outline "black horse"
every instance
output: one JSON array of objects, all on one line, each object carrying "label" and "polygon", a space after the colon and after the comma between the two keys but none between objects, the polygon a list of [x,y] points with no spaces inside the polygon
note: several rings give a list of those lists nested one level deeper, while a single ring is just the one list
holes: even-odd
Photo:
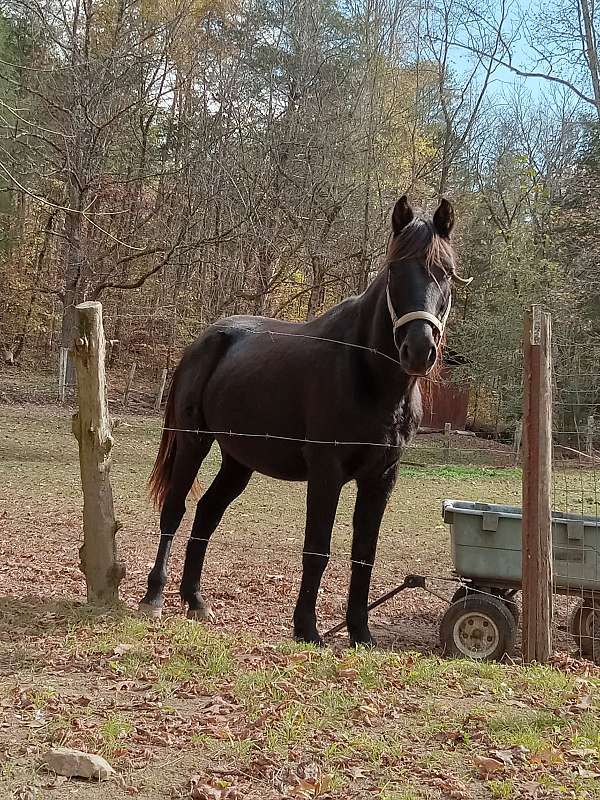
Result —
[{"label": "black horse", "polygon": [[150,482],[151,493],[162,510],[160,520],[161,538],[140,611],[159,616],[171,542],[184,514],[186,500],[202,462],[216,439],[222,453],[222,464],[216,478],[198,502],[186,556],[180,590],[190,618],[202,619],[209,613],[200,593],[200,580],[209,539],[230,503],[244,491],[254,470],[277,479],[308,482],[302,580],[294,614],[294,637],[320,644],[315,608],[318,590],[328,559],[331,534],[341,489],[349,480],[357,481],[357,495],[353,521],[352,569],[347,610],[347,625],[353,644],[372,644],[367,609],[370,582],[381,520],[395,479],[400,451],[417,429],[421,416],[419,377],[432,372],[451,303],[451,279],[457,280],[449,237],[455,219],[451,204],[443,199],[432,220],[416,218],[405,196],[393,208],[391,237],[384,268],[362,295],[343,301],[318,318],[301,325],[262,317],[234,316],[212,325],[186,350],[176,370],[166,408],[164,430]]}]

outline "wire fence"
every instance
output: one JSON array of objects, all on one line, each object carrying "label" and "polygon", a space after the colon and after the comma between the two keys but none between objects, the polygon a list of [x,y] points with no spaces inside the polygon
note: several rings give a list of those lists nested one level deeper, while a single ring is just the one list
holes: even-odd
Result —
[{"label": "wire fence", "polygon": [[[564,355],[560,341],[555,343],[554,374],[554,447],[553,506],[556,522],[554,528],[554,584],[555,596],[554,641],[556,649],[600,661],[600,511],[599,507],[600,421],[600,344],[583,358],[573,357],[573,343],[569,343],[569,356]],[[450,422],[437,429],[422,431],[400,458],[401,468],[413,468],[436,479],[450,474],[456,484],[464,481],[464,495],[479,502],[504,502],[501,482],[491,490],[488,479],[499,469],[501,480],[511,481],[512,490],[521,483],[519,475],[521,436],[517,411],[522,401],[522,353],[515,353],[508,379],[498,380],[487,396],[487,405],[494,409],[493,434],[464,430]],[[157,418],[165,397],[166,369],[170,375],[176,362],[175,356],[150,365],[137,348],[121,349],[109,372],[109,399],[117,437],[135,437],[150,432],[156,436],[163,429]],[[314,438],[290,435],[285,432],[168,428],[192,435],[208,435],[225,440],[229,438],[259,438],[283,447],[285,443],[331,447],[371,446],[375,448],[398,448],[395,443],[358,441],[354,438]],[[417,564],[408,557],[395,558],[392,548],[382,556],[404,573],[417,571],[442,590],[428,587],[432,595],[450,600],[458,585],[473,590],[459,575],[440,574],[439,564]],[[46,373],[42,382],[37,375],[20,384],[16,379],[12,397],[41,402],[55,402],[57,393],[54,374]],[[387,354],[349,342],[312,336],[299,335],[323,346],[354,349],[387,365],[393,371],[399,363]],[[474,384],[455,385],[447,376],[422,382],[430,386],[466,393],[469,399],[468,418],[472,421],[481,411],[481,394],[477,394],[479,408],[473,409]],[[301,560],[302,554],[353,562],[349,552],[305,553],[300,539],[287,545],[288,552]],[[242,544],[240,551],[247,558],[262,558],[260,546],[253,541],[251,547]],[[219,548],[220,556],[226,558],[232,543],[217,536],[210,546]],[[67,405],[76,403],[76,385],[65,384]],[[49,436],[72,434],[49,426],[38,431]],[[264,330],[256,335],[284,338],[298,335]],[[439,499],[423,498],[421,502],[439,504]],[[449,551],[451,543],[447,537],[442,544]],[[128,315],[139,320],[148,319],[142,315]],[[110,346],[107,359],[110,364],[112,350]]]},{"label": "wire fence", "polygon": [[553,504],[555,520],[553,528],[553,555],[555,600],[554,607],[554,642],[557,650],[570,651],[574,648],[579,655],[600,664],[600,451],[600,418],[597,410],[600,406],[600,345],[580,342],[564,342],[559,339],[554,346],[554,393],[553,433],[554,448],[553,483]]}]

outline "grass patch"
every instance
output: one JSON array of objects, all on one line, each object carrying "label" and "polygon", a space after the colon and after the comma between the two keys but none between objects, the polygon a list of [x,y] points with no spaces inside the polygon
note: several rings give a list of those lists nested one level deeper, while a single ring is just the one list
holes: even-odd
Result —
[{"label": "grass patch", "polygon": [[355,695],[351,693],[336,687],[332,687],[321,690],[317,697],[317,705],[322,717],[321,724],[324,727],[337,724],[342,720],[346,720],[351,713],[358,705],[358,701]]},{"label": "grass patch", "polygon": [[350,735],[347,740],[347,745],[350,751],[356,755],[360,755],[361,759],[368,763],[370,767],[393,766],[399,763],[405,750],[405,745],[401,735],[390,731],[380,735],[367,733]]},{"label": "grass patch", "polygon": [[514,713],[498,714],[490,718],[487,723],[487,729],[489,733],[499,744],[509,747],[522,746],[534,753],[540,752],[551,747],[554,739],[562,732],[566,725],[564,720],[551,713],[544,711],[529,711],[521,713]]},{"label": "grass patch", "polygon": [[194,675],[206,678],[222,677],[229,674],[233,670],[234,662],[232,651],[232,643],[229,638],[210,633],[201,625],[196,622],[185,620],[174,620],[164,631],[166,637],[172,647],[172,655],[170,660],[174,660],[182,665],[186,662],[194,665]]},{"label": "grass patch", "polygon": [[286,695],[286,690],[279,686],[278,682],[285,673],[279,668],[269,668],[257,670],[243,674],[236,679],[233,688],[233,695],[243,703],[250,719],[255,719],[261,714],[262,703],[267,700],[273,702],[281,702]]},{"label": "grass patch", "polygon": [[398,474],[399,478],[406,477],[419,477],[430,476],[434,478],[439,478],[456,480],[500,478],[509,478],[520,479],[522,475],[521,469],[513,467],[488,467],[473,465],[454,464],[442,465],[425,464],[421,466],[399,467]]},{"label": "grass patch", "polygon": [[252,739],[236,740],[219,739],[206,734],[195,734],[192,738],[192,742],[196,745],[203,751],[209,753],[211,758],[221,762],[225,762],[229,763],[233,762],[244,765],[248,763],[259,748]]},{"label": "grass patch", "polygon": [[129,721],[118,715],[111,715],[104,720],[99,729],[98,734],[101,753],[107,757],[112,755],[123,746],[123,742],[133,730],[133,726]]},{"label": "grass patch", "polygon": [[283,710],[279,718],[266,724],[264,729],[266,746],[268,750],[281,754],[287,757],[290,749],[294,744],[307,740],[309,736],[314,730],[310,716],[310,711],[304,703],[295,701],[288,704]]},{"label": "grass patch", "polygon": [[572,692],[574,688],[574,682],[572,677],[553,668],[543,665],[530,665],[520,668],[515,674],[515,683],[527,690],[533,690],[541,693],[544,697],[551,698],[557,696],[561,698]]},{"label": "grass patch", "polygon": [[582,747],[595,749],[597,758],[600,759],[600,718],[597,712],[590,711],[583,716],[573,737],[573,744],[577,747]]},{"label": "grass patch", "polygon": [[507,798],[511,798],[515,796],[516,792],[515,786],[513,781],[509,779],[504,780],[490,780],[488,783],[488,788],[492,797],[500,799]]},{"label": "grass patch", "polygon": [[38,689],[32,689],[27,692],[28,698],[34,707],[35,709],[42,710],[47,707],[52,700],[57,697],[57,691],[51,688],[42,688]]}]

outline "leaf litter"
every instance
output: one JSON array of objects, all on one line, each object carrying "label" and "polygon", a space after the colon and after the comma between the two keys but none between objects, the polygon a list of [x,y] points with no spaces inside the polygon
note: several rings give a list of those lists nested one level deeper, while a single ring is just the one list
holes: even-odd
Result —
[{"label": "leaf litter", "polygon": [[[200,639],[179,618],[177,591],[168,588],[164,622],[142,625],[129,614],[141,592],[156,540],[138,533],[156,525],[137,486],[132,489],[137,504],[119,543],[129,571],[122,590],[126,608],[111,615],[91,615],[82,603],[84,586],[73,541],[81,529],[79,495],[66,503],[59,490],[70,481],[72,464],[54,487],[33,476],[29,486],[5,480],[10,506],[0,507],[6,536],[0,546],[0,574],[7,597],[0,599],[0,767],[15,800],[71,797],[70,780],[45,783],[34,767],[40,754],[51,745],[102,753],[120,772],[109,789],[115,798],[134,796],[147,800],[170,796],[187,800],[275,800],[302,798],[357,800],[404,792],[418,797],[487,800],[494,782],[510,781],[515,797],[592,797],[600,772],[600,754],[592,720],[598,716],[600,671],[563,653],[553,661],[572,682],[558,702],[533,683],[524,688],[519,666],[504,667],[500,682],[420,654],[356,653],[342,649],[346,640],[338,637],[329,653],[287,645],[289,597],[297,585],[298,565],[288,552],[271,552],[267,580],[261,580],[262,553],[232,546],[230,558],[211,563],[206,585],[219,613],[219,626],[202,626]],[[440,614],[437,600],[414,596],[396,600],[378,620],[392,620],[396,612],[405,622],[399,644],[432,647]],[[557,723],[537,750],[499,737],[489,725],[499,715],[533,716],[549,710],[557,715]],[[319,611],[325,624],[338,620],[343,608],[347,584],[346,565],[333,561]],[[375,594],[395,580],[399,566],[382,558],[374,584]],[[175,547],[172,572],[181,572],[185,530]],[[392,625],[378,628],[384,646],[398,639]],[[59,587],[64,598],[47,599],[51,587]],[[44,529],[44,535],[32,545],[32,531]],[[89,800],[103,797],[89,787]],[[269,517],[269,536],[278,522]]]}]

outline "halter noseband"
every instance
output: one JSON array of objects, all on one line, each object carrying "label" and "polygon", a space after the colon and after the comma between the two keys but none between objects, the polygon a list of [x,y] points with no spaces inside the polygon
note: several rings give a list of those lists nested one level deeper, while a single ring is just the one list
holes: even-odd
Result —
[{"label": "halter noseband", "polygon": [[415,320],[423,320],[428,322],[439,332],[440,338],[443,336],[445,328],[451,309],[452,297],[450,293],[446,307],[440,319],[435,315],[423,310],[409,312],[398,318],[392,302],[389,289],[389,271],[386,288],[386,296],[388,308],[393,326],[393,331],[406,324]]}]

